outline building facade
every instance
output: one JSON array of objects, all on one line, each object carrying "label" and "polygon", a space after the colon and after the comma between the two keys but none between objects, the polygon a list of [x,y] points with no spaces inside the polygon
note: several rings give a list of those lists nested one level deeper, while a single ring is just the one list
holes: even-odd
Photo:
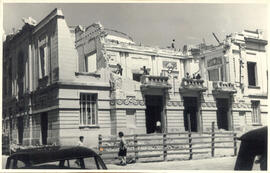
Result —
[{"label": "building facade", "polygon": [[3,67],[3,132],[9,135],[11,142],[24,145],[51,144],[69,145],[76,144],[79,136],[84,136],[86,145],[96,147],[99,134],[106,135],[116,135],[120,130],[126,134],[143,133],[154,133],[158,121],[161,125],[162,132],[178,132],[190,130],[194,132],[200,132],[209,130],[213,121],[218,129],[242,131],[249,127],[260,126],[266,123],[267,111],[267,72],[265,47],[268,41],[262,39],[260,33],[247,31],[243,33],[232,35],[226,39],[224,43],[211,49],[205,48],[196,49],[176,50],[173,46],[167,49],[136,44],[130,36],[121,32],[105,28],[100,23],[95,23],[87,27],[68,27],[61,9],[56,9],[37,24],[28,21],[18,33],[7,36],[4,46]]},{"label": "building facade", "polygon": [[[224,102],[219,104],[224,108],[224,105],[228,105],[226,109],[232,114],[232,118],[226,126],[230,127],[231,125],[238,126],[241,130],[251,128],[254,126],[267,125],[267,112],[268,104],[267,106],[268,96],[267,98],[268,90],[268,73],[266,49],[267,41],[263,39],[263,32],[259,30],[253,31],[245,30],[240,33],[234,33],[228,36],[220,45],[210,49],[201,49],[201,54],[197,56],[200,60],[200,68],[204,79],[208,81],[209,88],[213,88],[212,93],[209,93],[208,98],[216,101],[218,106],[220,101],[218,98],[218,94],[222,93],[222,97],[226,97],[227,101],[223,100]],[[214,90],[220,90],[217,92]],[[220,126],[224,126],[221,123]]]}]

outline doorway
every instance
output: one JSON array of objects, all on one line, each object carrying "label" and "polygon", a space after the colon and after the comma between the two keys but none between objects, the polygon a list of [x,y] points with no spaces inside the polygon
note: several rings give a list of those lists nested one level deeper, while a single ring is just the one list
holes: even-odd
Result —
[{"label": "doorway", "polygon": [[17,120],[18,134],[18,142],[19,144],[23,144],[23,138],[24,128],[24,124],[23,117],[18,117]]},{"label": "doorway", "polygon": [[227,99],[222,98],[221,100],[221,98],[217,98],[216,100],[217,108],[217,123],[218,129],[222,129],[229,130],[229,123],[228,119],[229,107],[229,100]]},{"label": "doorway", "polygon": [[163,124],[162,117],[163,113],[163,98],[162,96],[146,95],[145,98],[146,108],[145,112],[146,116],[146,130],[147,134],[149,133],[153,133],[157,130],[156,126],[158,120],[161,124],[161,129],[163,129],[164,128],[162,124]]},{"label": "doorway", "polygon": [[198,108],[197,97],[184,97],[184,123],[185,131],[189,131],[189,127],[192,132],[197,132],[198,130]]},{"label": "doorway", "polygon": [[47,145],[48,129],[48,116],[47,112],[43,113],[41,115],[41,135],[42,145]]}]

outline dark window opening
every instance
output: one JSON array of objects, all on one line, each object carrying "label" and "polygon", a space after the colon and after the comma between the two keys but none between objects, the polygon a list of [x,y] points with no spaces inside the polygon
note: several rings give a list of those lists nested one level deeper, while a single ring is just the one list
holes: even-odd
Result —
[{"label": "dark window opening", "polygon": [[23,138],[24,128],[24,124],[23,117],[18,117],[17,120],[17,125],[18,129],[17,127],[18,133],[18,142],[19,144],[23,144]]},{"label": "dark window opening", "polygon": [[256,86],[256,63],[250,62],[247,63],[248,77],[248,82],[249,86]]},{"label": "dark window opening", "polygon": [[80,125],[97,125],[97,94],[93,94],[81,93],[80,96]]},{"label": "dark window opening", "polygon": [[48,113],[46,112],[44,113],[42,113],[41,116],[41,129],[42,143],[43,145],[47,145],[48,129]]},{"label": "dark window opening", "polygon": [[142,74],[134,73],[133,74],[133,80],[136,81],[140,82],[141,80],[141,78]]},{"label": "dark window opening", "polygon": [[45,45],[39,48],[40,64],[39,78],[41,79],[46,76],[48,75],[47,66],[48,61],[47,52],[47,48]]}]

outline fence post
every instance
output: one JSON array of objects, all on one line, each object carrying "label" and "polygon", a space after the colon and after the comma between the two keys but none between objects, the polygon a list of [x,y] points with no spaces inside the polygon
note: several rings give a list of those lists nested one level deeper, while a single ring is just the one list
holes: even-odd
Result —
[{"label": "fence post", "polygon": [[101,153],[103,150],[103,148],[101,148],[102,144],[102,136],[103,135],[99,134],[98,139],[98,147],[100,157],[102,154]]},{"label": "fence post", "polygon": [[135,157],[135,161],[139,160],[138,159],[138,145],[137,147],[138,142],[137,138],[137,134],[135,134],[134,137],[134,147]]},{"label": "fence post", "polygon": [[236,135],[237,135],[234,131],[233,135],[234,139],[233,137],[234,147],[234,156],[238,155],[237,154],[237,142]]},{"label": "fence post", "polygon": [[166,161],[167,161],[167,143],[166,145],[167,141],[167,135],[165,132],[163,135],[163,160]]},{"label": "fence post", "polygon": [[212,131],[211,136],[211,154],[213,158],[215,154],[215,122],[212,122],[212,126],[211,133]]}]

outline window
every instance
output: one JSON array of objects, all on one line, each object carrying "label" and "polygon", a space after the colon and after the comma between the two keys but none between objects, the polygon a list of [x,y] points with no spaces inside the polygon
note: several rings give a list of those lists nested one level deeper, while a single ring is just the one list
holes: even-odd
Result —
[{"label": "window", "polygon": [[142,74],[134,73],[133,74],[133,80],[136,81],[140,82],[141,80],[141,78]]},{"label": "window", "polygon": [[64,160],[53,162],[49,162],[38,164],[36,164],[25,168],[36,169],[60,169],[58,168],[67,169],[102,169],[103,165],[102,161],[97,157],[88,157],[86,158],[71,158],[68,160]]},{"label": "window", "polygon": [[23,168],[27,167],[25,166],[27,165],[23,162],[19,160],[17,160],[17,167],[18,169]]},{"label": "window", "polygon": [[212,81],[223,81],[224,80],[223,77],[223,69],[221,66],[220,68],[212,69],[213,70],[208,70],[209,80]]},{"label": "window", "polygon": [[249,86],[255,86],[257,85],[257,81],[256,83],[257,80],[256,73],[257,70],[256,67],[256,63],[252,62],[247,62],[248,78],[248,82]]},{"label": "window", "polygon": [[260,102],[258,101],[253,101],[251,102],[252,112],[252,123],[255,124],[261,124],[260,109]]},{"label": "window", "polygon": [[40,47],[39,50],[39,78],[41,79],[46,76],[48,76],[48,62],[47,49],[46,45],[44,45]]},{"label": "window", "polygon": [[97,94],[91,94],[81,93],[80,96],[80,125],[97,125]]},{"label": "window", "polygon": [[91,55],[86,56],[85,59],[85,72],[95,72],[97,70],[96,57],[97,59],[96,55],[96,51],[93,52],[89,54]]},{"label": "window", "polygon": [[212,69],[214,70],[210,70],[208,71],[209,75],[209,80],[212,81],[218,81],[219,79],[219,74],[218,69]]}]

